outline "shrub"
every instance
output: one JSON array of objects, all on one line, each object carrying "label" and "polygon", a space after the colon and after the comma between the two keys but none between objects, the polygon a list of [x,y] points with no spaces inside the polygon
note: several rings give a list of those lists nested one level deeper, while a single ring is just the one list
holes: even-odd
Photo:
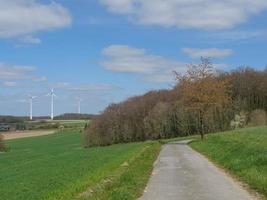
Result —
[{"label": "shrub", "polygon": [[243,111],[239,112],[241,113],[235,115],[234,119],[231,121],[230,125],[232,129],[243,128],[244,128],[247,123],[247,113]]},{"label": "shrub", "polygon": [[5,145],[3,141],[4,139],[2,134],[0,134],[0,152],[2,152],[7,151],[7,147]]},{"label": "shrub", "polygon": [[59,131],[64,131],[65,128],[64,125],[61,125],[58,127]]},{"label": "shrub", "polygon": [[255,109],[257,110],[252,111],[249,116],[249,126],[259,126],[266,125],[266,113],[265,111],[260,109]]},{"label": "shrub", "polygon": [[111,130],[108,129],[108,125],[109,121],[107,120],[105,120],[105,116],[102,117],[104,118],[98,118],[93,121],[89,129],[88,127],[86,131],[84,131],[84,146],[86,147],[99,146],[103,146],[112,144],[113,140],[112,139]]}]

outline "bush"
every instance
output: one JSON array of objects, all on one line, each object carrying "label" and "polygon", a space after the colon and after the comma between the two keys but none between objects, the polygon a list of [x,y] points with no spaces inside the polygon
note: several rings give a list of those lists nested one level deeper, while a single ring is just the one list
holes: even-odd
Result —
[{"label": "bush", "polygon": [[4,139],[2,134],[0,134],[0,152],[2,152],[7,151],[7,147],[5,145],[3,141]]},{"label": "bush", "polygon": [[109,145],[113,143],[115,143],[112,138],[111,130],[108,129],[109,126],[108,125],[109,121],[104,119],[105,116],[101,117],[103,118],[98,118],[94,120],[90,126],[85,132],[84,130],[84,145],[85,147],[100,146],[104,146]]},{"label": "bush", "polygon": [[236,114],[233,120],[231,121],[230,125],[232,129],[243,128],[244,128],[247,123],[247,113],[243,111],[241,111],[240,114]]},{"label": "bush", "polygon": [[259,126],[266,125],[266,113],[265,111],[260,109],[255,109],[257,110],[252,111],[249,116],[249,126]]}]

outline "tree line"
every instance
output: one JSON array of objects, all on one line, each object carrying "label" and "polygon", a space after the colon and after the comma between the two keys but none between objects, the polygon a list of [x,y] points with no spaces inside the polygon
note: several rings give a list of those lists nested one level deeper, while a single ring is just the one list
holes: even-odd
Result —
[{"label": "tree line", "polygon": [[204,138],[205,134],[208,133],[227,130],[233,128],[240,127],[259,119],[260,123],[266,123],[267,97],[267,70],[260,71],[247,67],[241,67],[236,70],[229,72],[222,72],[216,71],[209,59],[202,58],[200,64],[189,64],[187,72],[183,74],[175,72],[177,83],[171,90],[165,90],[151,91],[141,96],[132,97],[120,103],[110,105],[98,116],[93,120],[90,126],[85,131],[85,146],[106,145],[117,143],[140,141],[189,135],[199,134]]},{"label": "tree line", "polygon": [[71,113],[65,113],[61,115],[59,115],[54,117],[55,120],[89,120],[93,119],[96,115],[92,114],[87,114]]},{"label": "tree line", "polygon": [[[55,120],[89,120],[93,119],[96,115],[92,114],[87,114],[69,113],[65,113],[54,117]],[[26,121],[29,121],[29,117],[27,116],[8,116],[0,115],[0,123],[22,123]],[[45,120],[50,118],[50,116],[34,116],[33,119],[36,120]]]}]

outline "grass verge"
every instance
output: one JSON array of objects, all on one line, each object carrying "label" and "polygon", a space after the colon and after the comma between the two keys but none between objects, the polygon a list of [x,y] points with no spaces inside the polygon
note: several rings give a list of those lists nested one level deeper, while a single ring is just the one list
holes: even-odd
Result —
[{"label": "grass verge", "polygon": [[119,168],[111,175],[105,179],[99,184],[89,189],[81,194],[78,199],[83,200],[134,200],[141,196],[150,176],[153,169],[153,164],[159,154],[161,145],[157,142],[150,142],[139,154],[127,161],[122,164],[120,168]]},{"label": "grass verge", "polygon": [[253,189],[261,193],[267,197],[267,127],[257,127],[255,128],[251,128],[243,129],[221,133],[217,134],[209,135],[207,139],[203,141],[197,140],[191,143],[191,147],[205,155],[213,161],[221,166],[237,177],[240,180],[246,183]]}]

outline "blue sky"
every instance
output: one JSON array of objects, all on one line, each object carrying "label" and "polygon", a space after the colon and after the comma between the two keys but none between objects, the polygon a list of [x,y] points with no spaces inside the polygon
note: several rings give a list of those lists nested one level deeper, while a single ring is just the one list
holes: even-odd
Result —
[{"label": "blue sky", "polygon": [[185,72],[187,62],[198,62],[201,56],[211,57],[213,62],[217,68],[228,71],[243,65],[248,65],[257,69],[263,69],[267,64],[266,57],[267,53],[267,0],[238,0],[234,1],[226,0],[219,1],[207,0],[81,0],[60,0],[56,1],[44,0],[0,0],[0,114],[27,115],[29,108],[27,93],[39,96],[34,102],[34,115],[49,115],[49,99],[46,95],[53,86],[57,95],[55,102],[55,114],[77,111],[77,97],[84,99],[82,103],[82,112],[91,113],[97,113],[105,108],[109,103],[120,101],[130,96],[141,94],[152,89],[171,88],[174,83],[172,71]]}]

